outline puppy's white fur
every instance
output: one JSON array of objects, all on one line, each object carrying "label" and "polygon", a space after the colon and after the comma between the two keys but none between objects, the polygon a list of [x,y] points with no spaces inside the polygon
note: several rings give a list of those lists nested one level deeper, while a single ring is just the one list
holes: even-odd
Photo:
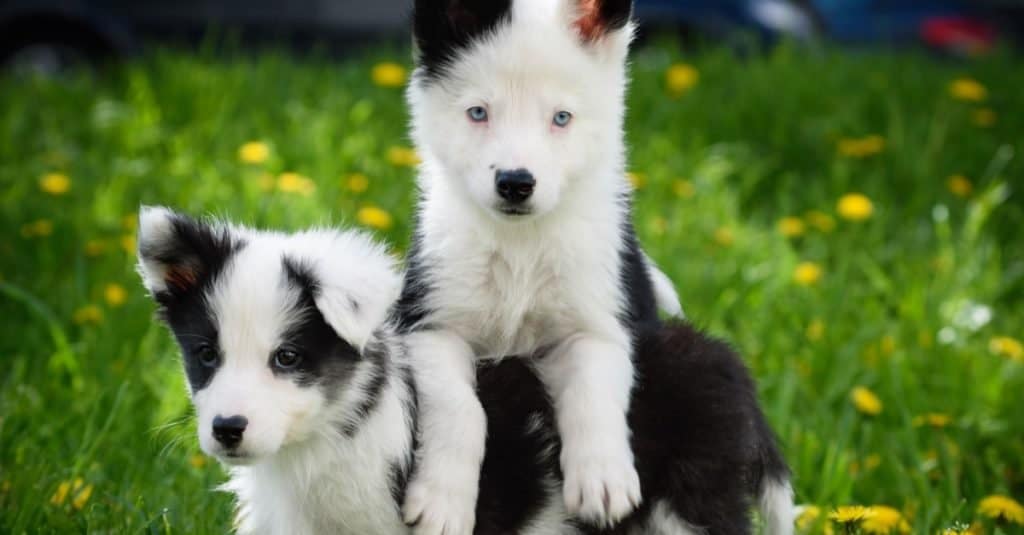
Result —
[{"label": "puppy's white fur", "polygon": [[[630,333],[621,321],[629,301],[620,276],[629,210],[622,129],[627,55],[633,25],[609,31],[593,42],[584,43],[573,24],[579,16],[576,1],[515,0],[510,19],[459,56],[437,83],[412,83],[409,90],[414,140],[423,157],[419,180],[421,192],[418,259],[425,265],[425,284],[431,288],[421,304],[431,331],[419,331],[408,345],[419,370],[432,370],[422,389],[421,462],[410,487],[404,513],[421,535],[462,534],[471,532],[485,425],[467,368],[470,359],[548,353],[538,370],[554,401],[563,448],[564,498],[569,511],[596,522],[612,523],[633,509],[641,498],[625,418],[633,376]],[[530,202],[532,214],[511,219],[501,213],[494,184],[495,168],[530,170],[537,182]],[[679,309],[671,283],[662,275],[656,281],[662,308]],[[489,117],[485,124],[466,120],[466,108],[484,106]],[[552,115],[561,109],[574,114],[566,129],[551,125]],[[464,432],[453,445],[448,426],[453,422]]]},{"label": "puppy's white fur", "polygon": [[[408,530],[396,513],[387,475],[390,466],[402,464],[413,446],[402,406],[410,394],[390,384],[397,379],[389,373],[380,402],[352,437],[341,431],[358,417],[352,410],[365,395],[372,374],[364,364],[355,370],[340,395],[333,400],[317,387],[301,387],[289,379],[274,376],[267,360],[295,320],[295,290],[286,284],[281,261],[284,256],[303,262],[316,272],[319,288],[316,304],[328,324],[351,345],[362,351],[386,317],[388,308],[399,293],[400,280],[394,260],[365,234],[322,229],[289,235],[215,223],[213,227],[245,245],[233,254],[204,297],[205,309],[196,312],[215,317],[222,362],[209,384],[192,393],[201,449],[231,466],[231,480],[222,487],[234,493],[238,500],[237,528],[240,533],[309,534],[334,532],[343,527],[345,533],[404,533]],[[140,211],[139,242],[142,251],[173,239],[173,214],[164,208],[143,207]],[[243,415],[249,420],[242,443],[232,457],[212,437],[212,419],[217,415]],[[167,264],[143,257],[138,267],[148,290],[154,295],[167,290]],[[175,333],[187,340],[190,333]]]},{"label": "puppy's white fur", "polygon": [[[231,479],[220,488],[233,493],[237,501],[236,529],[241,534],[310,535],[329,532],[341,535],[408,535],[412,530],[404,523],[395,500],[394,469],[408,470],[418,413],[413,391],[400,372],[411,366],[418,383],[441,380],[432,361],[418,363],[407,358],[401,339],[384,324],[385,312],[399,293],[399,280],[394,263],[383,249],[359,233],[321,230],[288,235],[215,224],[232,238],[245,241],[206,291],[205,303],[198,315],[216,309],[219,337],[225,340],[223,365],[210,383],[193,394],[202,448],[228,465]],[[293,290],[282,283],[281,258],[285,254],[312,267],[319,280],[323,317],[342,338],[363,349],[383,343],[388,360],[375,407],[363,417],[354,433],[342,432],[354,420],[353,409],[367,393],[368,370],[358,367],[335,399],[318,387],[299,387],[287,380],[268,376],[266,354],[294,319]],[[578,535],[560,495],[555,472],[543,475],[544,501],[523,520],[522,535]],[[766,482],[761,495],[762,514],[767,520],[767,532],[776,535],[792,533],[792,501],[788,483]],[[230,457],[208,438],[211,414],[244,414],[251,421],[241,448],[246,454],[245,460]],[[636,534],[698,535],[702,532],[679,517],[661,497],[637,526]],[[138,239],[143,250],[172,238],[172,214],[164,209],[142,208]],[[148,289],[155,294],[166,290],[167,266],[142,254],[139,268]],[[544,419],[536,414],[523,427],[522,433],[549,437],[536,453],[540,464],[546,467],[556,444]],[[458,337],[438,338],[432,348],[440,355],[457,355],[468,350]],[[437,419],[432,424],[452,437],[448,447],[463,448],[465,431]],[[571,367],[577,364],[570,359],[548,359],[543,366]],[[450,367],[469,375],[466,361],[455,360]],[[597,347],[579,352],[599,357],[603,351]],[[566,370],[546,371],[551,377],[567,377]],[[574,338],[565,344],[587,344],[586,339]],[[491,479],[492,488],[503,483]]]}]

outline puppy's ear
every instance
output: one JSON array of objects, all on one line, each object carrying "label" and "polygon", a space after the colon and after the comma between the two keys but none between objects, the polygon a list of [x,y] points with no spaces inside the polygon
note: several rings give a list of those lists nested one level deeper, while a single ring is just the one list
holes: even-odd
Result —
[{"label": "puppy's ear", "polygon": [[575,6],[573,26],[585,43],[593,43],[602,39],[610,34],[625,29],[629,23],[632,10],[632,0],[570,0]]},{"label": "puppy's ear", "polygon": [[428,78],[437,77],[449,66],[459,52],[469,46],[477,39],[492,31],[503,21],[507,21],[511,15],[511,0],[416,0],[413,15],[413,32],[417,55],[417,64],[423,68]]},{"label": "puppy's ear", "polygon": [[567,11],[569,30],[594,57],[604,64],[618,68],[624,67],[636,26],[631,19],[632,0],[561,0]]},{"label": "puppy's ear", "polygon": [[301,316],[307,325],[311,322],[323,321],[334,333],[337,337],[347,342],[358,350],[362,349],[369,335],[369,328],[364,323],[365,312],[356,297],[343,289],[324,284],[313,263],[300,260],[286,255],[282,260],[286,281],[289,287],[297,293],[296,310],[301,312]]},{"label": "puppy's ear", "polygon": [[196,220],[163,207],[144,206],[140,209],[138,231],[138,270],[146,287],[158,302],[165,305],[174,300],[204,287],[219,273],[225,263],[241,244],[232,237],[229,229],[216,227]]}]

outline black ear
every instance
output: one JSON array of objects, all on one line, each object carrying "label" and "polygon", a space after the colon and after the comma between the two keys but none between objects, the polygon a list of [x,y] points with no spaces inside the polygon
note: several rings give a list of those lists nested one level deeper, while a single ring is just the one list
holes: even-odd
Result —
[{"label": "black ear", "polygon": [[632,11],[632,0],[571,0],[577,2],[576,18],[574,24],[584,42],[591,42],[599,40],[610,32],[624,28],[629,21]]},{"label": "black ear", "polygon": [[242,245],[241,241],[232,237],[229,228],[215,227],[162,207],[141,207],[138,230],[138,269],[148,290],[162,304],[205,287],[213,281],[228,260]]},{"label": "black ear", "polygon": [[509,20],[511,13],[511,0],[416,0],[413,15],[413,31],[417,52],[417,63],[428,81],[440,77],[458,54],[482,36],[492,31],[500,24]]}]

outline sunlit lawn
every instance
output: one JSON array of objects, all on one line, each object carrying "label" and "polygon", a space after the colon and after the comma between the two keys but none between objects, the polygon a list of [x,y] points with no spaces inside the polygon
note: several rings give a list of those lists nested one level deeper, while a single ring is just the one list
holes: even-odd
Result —
[{"label": "sunlit lawn", "polygon": [[[809,531],[821,533],[834,506],[891,505],[917,534],[978,522],[984,532],[1018,533],[1024,518],[998,524],[986,515],[994,507],[1013,517],[1014,502],[980,501],[993,494],[1024,500],[1024,238],[1024,90],[1024,64],[1007,56],[971,63],[943,62],[921,56],[812,54],[784,49],[768,57],[739,59],[715,50],[684,57],[675,46],[645,48],[635,58],[628,127],[639,233],[647,248],[676,283],[690,319],[738,346],[758,378],[765,407],[795,471],[798,502],[820,506],[820,517],[804,516]],[[214,490],[225,473],[198,452],[176,353],[133,272],[134,220],[139,203],[172,205],[182,210],[286,229],[322,223],[372,226],[400,252],[408,240],[415,159],[406,139],[400,68],[372,68],[385,60],[407,66],[408,51],[384,51],[339,63],[269,54],[233,60],[160,53],[98,75],[56,80],[0,79],[0,399],[0,532],[145,532],[222,533],[230,527],[230,498]]]}]

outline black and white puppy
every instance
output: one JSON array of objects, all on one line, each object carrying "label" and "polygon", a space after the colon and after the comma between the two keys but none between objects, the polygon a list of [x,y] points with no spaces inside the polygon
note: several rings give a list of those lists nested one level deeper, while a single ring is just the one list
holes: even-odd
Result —
[{"label": "black and white puppy", "polygon": [[[400,508],[415,461],[416,436],[422,412],[416,392],[422,374],[385,318],[399,293],[400,276],[385,249],[363,234],[324,229],[285,235],[217,223],[203,223],[160,207],[140,210],[139,273],[181,349],[187,383],[195,407],[200,447],[230,468],[230,480],[223,486],[237,496],[237,532],[248,534],[409,535]],[[787,469],[758,405],[753,384],[742,363],[728,347],[679,323],[648,331],[634,339],[637,378],[628,419],[644,503],[614,528],[603,530],[576,523],[562,501],[556,409],[529,360],[511,359],[481,364],[477,380],[489,428],[475,517],[475,534],[560,534],[607,533],[663,535],[742,534],[751,532],[750,507],[758,502],[769,534],[791,533],[792,512]]]},{"label": "black and white puppy", "polygon": [[597,525],[613,525],[643,500],[626,418],[635,376],[633,351],[642,330],[657,327],[657,303],[678,308],[670,282],[651,265],[639,247],[631,222],[623,129],[627,55],[634,28],[629,0],[416,0],[414,18],[416,66],[408,91],[414,141],[423,161],[419,174],[418,222],[404,290],[393,315],[414,359],[421,361],[420,461],[411,481],[403,512],[418,535],[462,535],[472,530],[487,424],[475,381],[476,363],[513,355],[531,359],[553,403],[556,428],[564,447],[560,458],[565,506],[572,514]]}]

